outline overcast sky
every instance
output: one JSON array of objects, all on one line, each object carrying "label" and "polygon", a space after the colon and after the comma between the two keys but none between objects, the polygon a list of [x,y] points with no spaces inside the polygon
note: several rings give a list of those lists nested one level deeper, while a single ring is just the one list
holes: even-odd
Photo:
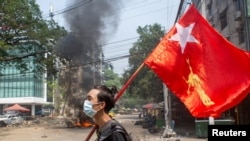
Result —
[{"label": "overcast sky", "polygon": [[[151,25],[157,23],[163,26],[167,30],[173,26],[176,16],[180,1],[181,0],[119,0],[124,2],[122,8],[119,9],[120,13],[120,20],[118,23],[117,31],[110,36],[104,44],[103,48],[104,50],[105,59],[115,58],[129,54],[128,52],[131,47],[133,42],[136,42],[138,35],[136,31],[139,26],[143,27],[147,25]],[[53,10],[55,13],[54,20],[67,29],[68,27],[67,23],[64,18],[64,13],[58,14],[64,10],[68,7],[72,5],[72,1],[68,0],[37,0],[37,2],[40,6],[40,8],[43,13],[44,18],[50,18],[49,13],[50,5],[53,5]],[[124,69],[128,68],[128,60],[129,59],[125,58],[110,62],[113,64],[115,73],[122,74]],[[77,8],[83,8],[82,6]]]}]

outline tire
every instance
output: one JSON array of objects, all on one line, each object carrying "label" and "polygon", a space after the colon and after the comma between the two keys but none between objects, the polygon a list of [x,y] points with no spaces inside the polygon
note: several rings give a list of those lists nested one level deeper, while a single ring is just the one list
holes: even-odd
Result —
[{"label": "tire", "polygon": [[6,127],[7,125],[4,121],[0,121],[0,127]]}]

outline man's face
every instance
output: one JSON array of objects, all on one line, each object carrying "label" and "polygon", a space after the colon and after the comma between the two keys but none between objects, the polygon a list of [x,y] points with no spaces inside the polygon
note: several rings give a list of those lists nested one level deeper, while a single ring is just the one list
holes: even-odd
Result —
[{"label": "man's face", "polygon": [[89,91],[87,95],[87,100],[88,100],[92,103],[93,107],[92,108],[97,111],[100,110],[101,106],[100,108],[101,104],[100,106],[101,103],[98,103],[98,99],[97,96],[100,91],[96,89],[93,89]]}]

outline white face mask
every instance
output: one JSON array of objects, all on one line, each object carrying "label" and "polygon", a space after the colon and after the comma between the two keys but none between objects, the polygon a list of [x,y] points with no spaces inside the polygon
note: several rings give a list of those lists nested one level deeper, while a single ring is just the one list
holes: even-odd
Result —
[{"label": "white face mask", "polygon": [[93,109],[93,105],[92,102],[88,101],[90,100],[85,100],[84,103],[83,110],[84,108],[84,113],[91,118],[95,117],[94,116],[97,112],[97,111]]}]

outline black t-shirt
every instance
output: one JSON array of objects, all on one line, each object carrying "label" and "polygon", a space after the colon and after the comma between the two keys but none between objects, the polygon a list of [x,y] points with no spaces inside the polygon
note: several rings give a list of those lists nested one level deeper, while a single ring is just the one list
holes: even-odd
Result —
[{"label": "black t-shirt", "polygon": [[118,121],[115,120],[111,120],[107,122],[102,128],[97,130],[97,137],[99,137],[95,140],[97,141],[129,141],[128,135],[125,129]]}]

